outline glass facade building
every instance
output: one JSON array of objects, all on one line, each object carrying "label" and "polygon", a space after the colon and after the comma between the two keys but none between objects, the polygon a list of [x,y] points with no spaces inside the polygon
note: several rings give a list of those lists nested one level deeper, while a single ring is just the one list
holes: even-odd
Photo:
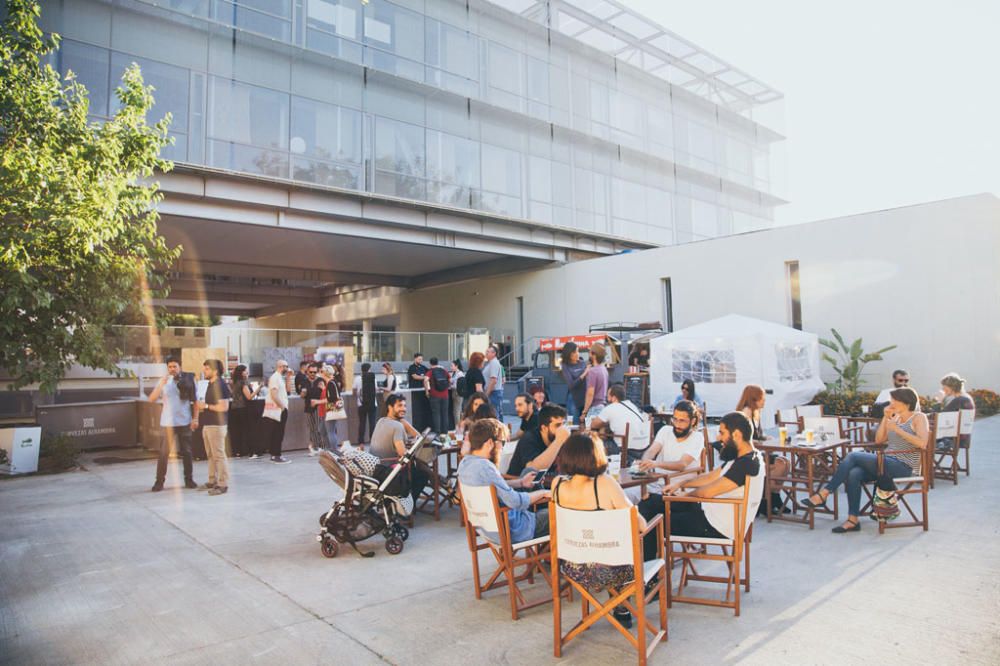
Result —
[{"label": "glass facade building", "polygon": [[[371,193],[534,221],[540,224],[664,245],[771,227],[774,207],[783,202],[771,194],[769,159],[771,145],[783,137],[747,117],[752,95],[741,101],[713,94],[701,83],[677,79],[707,55],[665,32],[662,52],[644,47],[656,40],[642,32],[657,28],[609,0],[545,2],[465,0],[42,0],[42,27],[64,37],[53,64],[62,71],[73,70],[91,92],[91,113],[97,120],[115,112],[114,88],[127,64],[137,62],[155,91],[154,119],[171,112],[174,142],[165,155],[177,163]],[[587,18],[623,24],[602,33],[587,29]],[[639,39],[628,52],[629,35]],[[751,81],[739,90],[761,85]]]}]

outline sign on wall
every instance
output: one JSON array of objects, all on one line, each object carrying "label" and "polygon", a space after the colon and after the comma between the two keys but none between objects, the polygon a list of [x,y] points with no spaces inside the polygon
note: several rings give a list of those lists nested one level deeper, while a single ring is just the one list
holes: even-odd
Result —
[{"label": "sign on wall", "polygon": [[136,402],[131,400],[110,402],[78,403],[37,406],[36,419],[45,435],[61,434],[66,436],[82,449],[113,447],[131,447],[137,444],[137,427]]}]

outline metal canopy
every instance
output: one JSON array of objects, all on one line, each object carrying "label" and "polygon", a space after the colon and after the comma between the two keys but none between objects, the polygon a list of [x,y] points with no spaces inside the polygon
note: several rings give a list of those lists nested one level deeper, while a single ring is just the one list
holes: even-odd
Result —
[{"label": "metal canopy", "polygon": [[739,69],[614,0],[489,0],[495,4],[608,54],[619,60],[736,112],[740,112],[781,99],[781,93]]}]

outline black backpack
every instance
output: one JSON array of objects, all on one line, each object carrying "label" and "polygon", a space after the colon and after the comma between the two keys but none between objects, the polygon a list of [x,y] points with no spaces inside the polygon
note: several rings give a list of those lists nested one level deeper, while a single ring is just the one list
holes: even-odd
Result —
[{"label": "black backpack", "polygon": [[464,398],[468,397],[467,388],[467,383],[465,375],[457,379],[456,386],[456,390],[459,396]]},{"label": "black backpack", "polygon": [[431,386],[436,391],[444,391],[448,390],[450,383],[449,377],[447,372],[441,368],[436,367],[431,369]]},{"label": "black backpack", "polygon": [[176,381],[179,395],[181,401],[190,401],[192,402],[196,400],[196,387],[194,373],[181,372]]}]

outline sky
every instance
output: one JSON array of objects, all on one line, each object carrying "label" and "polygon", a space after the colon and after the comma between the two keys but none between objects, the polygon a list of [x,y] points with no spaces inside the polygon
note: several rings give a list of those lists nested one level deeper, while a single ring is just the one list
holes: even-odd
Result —
[{"label": "sky", "polygon": [[782,92],[785,97],[769,115],[784,119],[776,129],[788,138],[776,149],[772,167],[775,193],[790,202],[776,211],[778,224],[790,224],[985,192],[1000,195],[1000,1],[994,0],[840,0],[833,2],[803,0],[619,0],[627,6]]}]

